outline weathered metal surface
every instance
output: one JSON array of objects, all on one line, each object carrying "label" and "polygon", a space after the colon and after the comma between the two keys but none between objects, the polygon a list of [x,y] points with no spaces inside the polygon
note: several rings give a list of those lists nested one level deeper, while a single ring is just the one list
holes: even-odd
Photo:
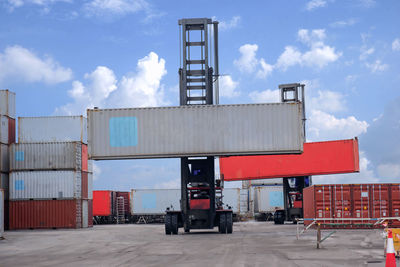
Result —
[{"label": "weathered metal surface", "polygon": [[88,199],[93,199],[93,175],[92,173],[88,173]]},{"label": "weathered metal surface", "polygon": [[2,172],[7,173],[9,170],[9,146],[4,144],[0,144],[0,172]]},{"label": "weathered metal surface", "polygon": [[8,90],[0,90],[0,115],[3,115],[8,116],[15,119],[15,93]]},{"label": "weathered metal surface", "polygon": [[4,144],[8,144],[15,143],[15,119],[13,119],[7,116],[1,115],[0,118],[0,143]]},{"label": "weathered metal surface", "polygon": [[10,177],[9,194],[10,200],[31,199],[50,199],[54,198],[61,199],[71,199],[69,198],[81,199],[82,191],[82,187],[81,182],[82,176],[80,171],[22,171],[20,172],[11,172]]},{"label": "weathered metal surface", "polygon": [[283,200],[283,185],[269,185],[265,186],[258,186],[252,187],[253,197],[254,213],[261,213],[272,212],[278,209],[283,209],[284,205]]},{"label": "weathered metal surface", "polygon": [[322,142],[304,143],[304,153],[297,155],[276,155],[254,156],[220,157],[220,172],[225,181],[246,180],[268,178],[305,176],[357,172],[359,171],[359,162],[358,141],[356,137],[355,139],[332,141]]},{"label": "weathered metal surface", "polygon": [[5,207],[4,203],[5,204],[4,190],[2,189],[0,189],[0,239],[4,237],[4,221]]},{"label": "weathered metal surface", "polygon": [[224,205],[223,208],[227,210],[227,206],[230,206],[233,212],[234,213],[239,214],[240,212],[240,189],[238,188],[227,188],[223,189],[223,201]]},{"label": "weathered metal surface", "polygon": [[86,149],[86,145],[79,142],[58,142],[54,143],[22,143],[12,144],[10,147],[10,171],[35,170],[87,170],[87,152],[84,156],[82,152]]},{"label": "weathered metal surface", "polygon": [[[303,201],[305,225],[312,223],[312,219],[317,219],[328,227],[333,226],[337,228],[365,228],[380,227],[380,225],[373,225],[377,222],[377,218],[395,217],[399,217],[400,201],[400,184],[337,184],[333,185],[315,185],[304,189],[303,194]],[[400,226],[399,221],[389,221],[389,225],[394,226]]]},{"label": "weathered metal surface", "polygon": [[80,200],[36,200],[14,201],[9,201],[9,230],[20,229],[32,229],[55,228],[82,228],[82,201]]},{"label": "weathered metal surface", "polygon": [[9,174],[7,173],[0,173],[0,189],[3,189],[4,191],[4,199],[7,200],[8,200],[9,184]]},{"label": "weathered metal surface", "polygon": [[89,158],[94,159],[152,158],[192,156],[241,155],[266,154],[301,153],[303,149],[302,116],[302,105],[298,103],[277,103],[271,104],[219,105],[193,105],[176,107],[88,110]]},{"label": "weathered metal surface", "polygon": [[64,142],[80,142],[87,143],[87,121],[85,117],[81,116],[58,116],[56,117],[18,117],[18,142],[21,143]]},{"label": "weathered metal surface", "polygon": [[89,221],[89,207],[88,200],[82,200],[82,228],[87,228],[89,224],[88,219]]},{"label": "weathered metal surface", "polygon": [[180,189],[132,189],[130,197],[131,197],[131,215],[146,214],[165,214],[166,208],[170,208],[170,210],[180,210],[180,203],[181,193]]}]

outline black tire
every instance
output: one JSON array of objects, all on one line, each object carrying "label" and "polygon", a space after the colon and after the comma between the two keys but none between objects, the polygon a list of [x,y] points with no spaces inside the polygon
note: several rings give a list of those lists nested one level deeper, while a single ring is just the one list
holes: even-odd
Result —
[{"label": "black tire", "polygon": [[166,235],[171,235],[171,216],[170,214],[166,214],[165,217],[165,231]]},{"label": "black tire", "polygon": [[178,233],[178,215],[176,214],[172,214],[171,217],[171,230],[172,234],[173,234],[177,235]]},{"label": "black tire", "polygon": [[226,230],[227,234],[232,234],[233,230],[233,222],[232,213],[227,213],[226,216]]},{"label": "black tire", "polygon": [[226,217],[225,213],[221,213],[219,217],[219,231],[221,234],[225,234],[226,232]]}]

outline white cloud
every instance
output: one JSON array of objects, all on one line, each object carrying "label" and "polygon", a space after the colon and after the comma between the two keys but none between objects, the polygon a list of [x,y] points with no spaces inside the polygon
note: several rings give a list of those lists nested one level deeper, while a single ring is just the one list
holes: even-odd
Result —
[{"label": "white cloud", "polygon": [[7,78],[22,80],[28,82],[43,82],[49,84],[53,84],[67,81],[72,78],[72,73],[71,69],[62,67],[62,66],[49,56],[41,58],[36,55],[31,51],[18,45],[6,47],[3,54],[0,53],[0,81]]},{"label": "white cloud", "polygon": [[258,103],[263,103],[280,102],[279,94],[279,90],[278,89],[274,90],[266,89],[268,90],[260,91],[254,91],[249,94],[250,97],[253,102]]},{"label": "white cloud", "polygon": [[364,7],[369,8],[374,7],[376,5],[376,1],[374,0],[359,0],[359,4]]},{"label": "white cloud", "polygon": [[89,74],[85,74],[85,78],[88,82],[84,85],[81,81],[74,81],[69,94],[74,101],[56,109],[55,114],[68,114],[68,115],[85,113],[86,109],[96,106],[102,108],[141,107],[159,106],[167,104],[164,99],[164,91],[161,82],[162,77],[166,74],[165,63],[164,59],[160,59],[156,53],[150,52],[148,55],[138,61],[136,73],[123,76],[118,82],[112,70],[106,67],[102,66],[97,67],[96,70]]},{"label": "white cloud", "polygon": [[368,48],[364,45],[361,48],[361,53],[359,57],[360,60],[366,60],[370,54],[371,56],[375,51],[374,47]]},{"label": "white cloud", "polygon": [[272,73],[274,66],[269,64],[262,58],[259,59],[255,56],[258,49],[258,45],[254,44],[245,44],[238,49],[241,54],[239,59],[234,61],[234,64],[238,67],[241,72],[251,73],[256,72],[256,77],[263,79]]},{"label": "white cloud", "polygon": [[92,161],[93,163],[92,162],[93,166],[93,180],[97,180],[100,176],[102,172],[102,170],[98,164],[94,161]]},{"label": "white cloud", "polygon": [[370,70],[372,73],[381,72],[385,71],[389,66],[388,64],[385,64],[380,61],[382,60],[376,60],[375,62],[371,63],[365,63],[365,66],[370,69]]},{"label": "white cloud", "polygon": [[323,111],[317,110],[311,110],[307,123],[307,140],[313,141],[334,140],[352,138],[366,132],[369,125],[366,121],[361,121],[357,120],[354,116],[350,116],[346,118],[337,118],[334,116]]},{"label": "white cloud", "polygon": [[239,84],[239,82],[233,80],[231,76],[229,75],[225,76],[220,76],[219,81],[219,94],[221,97],[225,97],[229,98],[236,97],[240,95],[240,94],[241,93],[236,90]]},{"label": "white cloud", "polygon": [[234,61],[234,64],[238,67],[240,71],[249,73],[255,71],[253,70],[257,67],[258,61],[256,57],[256,53],[258,49],[258,45],[254,44],[244,44],[246,45],[242,45],[239,49],[239,53],[240,51],[241,55],[239,59]]},{"label": "white cloud", "polygon": [[346,20],[342,20],[336,21],[330,24],[331,27],[336,28],[340,28],[354,25],[355,24],[359,21],[358,20],[354,18],[350,18]]},{"label": "white cloud", "polygon": [[274,66],[267,63],[265,61],[262,57],[259,61],[260,67],[260,68],[257,72],[257,74],[256,74],[258,78],[265,78],[272,73]]},{"label": "white cloud", "polygon": [[382,164],[378,165],[377,170],[380,177],[387,178],[400,178],[400,165],[398,164],[392,164],[388,163],[386,164]]},{"label": "white cloud", "polygon": [[324,91],[318,90],[318,93],[317,91],[318,96],[314,97],[311,97],[307,105],[311,107],[314,109],[327,112],[337,112],[346,110],[345,105],[345,101],[344,97],[341,93],[333,91],[326,90]]},{"label": "white cloud", "polygon": [[326,6],[327,2],[326,0],[312,0],[308,2],[307,1],[306,8],[309,12],[310,11],[315,9],[318,8]]},{"label": "white cloud", "polygon": [[219,21],[219,24],[218,29],[222,31],[229,30],[235,28],[240,24],[241,18],[240,16],[233,16],[230,21],[225,21],[219,20],[215,16],[211,18],[213,21],[217,20]]},{"label": "white cloud", "polygon": [[70,3],[73,1],[71,0],[7,0],[7,5],[10,11],[12,11],[16,8],[23,7],[21,6],[28,5],[35,5],[43,7],[46,7],[50,5],[59,2],[63,2]]},{"label": "white cloud", "polygon": [[121,15],[132,14],[144,10],[148,10],[149,4],[144,0],[92,0],[84,5],[84,10],[88,16],[104,16]]},{"label": "white cloud", "polygon": [[392,43],[392,50],[395,51],[400,51],[400,38],[396,38]]},{"label": "white cloud", "polygon": [[326,34],[324,29],[316,29],[312,30],[304,29],[300,29],[298,32],[298,40],[310,48],[311,49],[303,53],[297,48],[292,46],[286,46],[284,51],[279,57],[276,64],[277,67],[284,71],[288,68],[295,65],[302,65],[310,67],[314,67],[323,68],[328,64],[336,61],[342,54],[341,52],[336,52],[334,47],[329,46],[324,43],[324,39],[326,38]]}]

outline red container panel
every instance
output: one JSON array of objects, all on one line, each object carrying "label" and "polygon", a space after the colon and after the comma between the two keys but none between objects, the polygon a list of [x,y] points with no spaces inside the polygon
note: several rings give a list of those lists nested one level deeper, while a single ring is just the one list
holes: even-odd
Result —
[{"label": "red container panel", "polygon": [[130,214],[130,193],[128,192],[116,192],[116,197],[123,197],[124,199],[124,208],[125,214]]},{"label": "red container panel", "polygon": [[16,128],[15,119],[9,118],[8,121],[8,143],[11,144],[16,142]]},{"label": "red container panel", "polygon": [[82,199],[88,199],[88,173],[86,172],[82,172],[81,175],[81,195]]},{"label": "red container panel", "polygon": [[305,143],[303,154],[274,155],[256,156],[244,156],[220,157],[220,172],[225,181],[245,180],[271,178],[317,175],[345,173],[359,172],[359,163],[358,140],[356,139],[321,142]]},{"label": "red container panel", "polygon": [[[315,193],[315,200],[316,218],[321,219],[328,218],[326,219],[333,218],[332,210],[333,206],[332,199],[332,186],[328,185],[320,185],[316,188]],[[330,220],[325,220],[325,222],[330,222]]]},{"label": "red container panel", "polygon": [[364,185],[362,184],[360,185],[356,184],[358,185],[353,185],[353,212],[354,218],[359,218],[361,219],[354,222],[357,224],[369,224],[373,222],[366,220],[367,219],[372,217],[371,214],[371,209],[372,209],[370,201],[371,200],[370,195],[371,197],[371,185]]},{"label": "red container panel", "polygon": [[[391,205],[390,209],[391,211],[390,213],[392,217],[400,217],[400,184],[396,185],[394,183],[391,187],[391,194],[390,192],[391,200]],[[400,227],[400,221],[393,221],[392,227]]]},{"label": "red container panel", "polygon": [[112,191],[93,191],[93,216],[111,216],[112,214],[112,201],[111,197],[112,195]]},{"label": "red container panel", "polygon": [[9,230],[18,229],[34,229],[57,228],[79,228],[82,226],[81,207],[81,200],[28,200],[24,201],[9,201]]},{"label": "red container panel", "polygon": [[210,209],[210,199],[191,199],[190,202],[190,209],[194,210],[199,209]]},{"label": "red container panel", "polygon": [[333,218],[339,219],[343,219],[339,222],[341,223],[350,223],[350,221],[343,220],[346,218],[352,218],[352,196],[351,185],[344,185],[340,184],[338,185],[334,185],[332,186],[333,208],[332,215],[333,213]]},{"label": "red container panel", "polygon": [[82,171],[88,172],[88,149],[86,144],[82,144],[82,154],[81,152],[82,158]]},{"label": "red container panel", "polygon": [[371,214],[372,218],[378,218],[389,217],[390,211],[390,185],[387,184],[383,185],[374,185],[374,183],[371,187]]}]

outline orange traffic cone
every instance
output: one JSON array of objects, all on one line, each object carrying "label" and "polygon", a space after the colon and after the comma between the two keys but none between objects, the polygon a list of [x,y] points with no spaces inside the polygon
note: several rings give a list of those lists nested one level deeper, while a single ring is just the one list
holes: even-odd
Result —
[{"label": "orange traffic cone", "polygon": [[388,231],[387,245],[386,254],[386,262],[385,267],[396,267],[396,263],[394,247],[393,240],[392,232],[389,228]]}]

